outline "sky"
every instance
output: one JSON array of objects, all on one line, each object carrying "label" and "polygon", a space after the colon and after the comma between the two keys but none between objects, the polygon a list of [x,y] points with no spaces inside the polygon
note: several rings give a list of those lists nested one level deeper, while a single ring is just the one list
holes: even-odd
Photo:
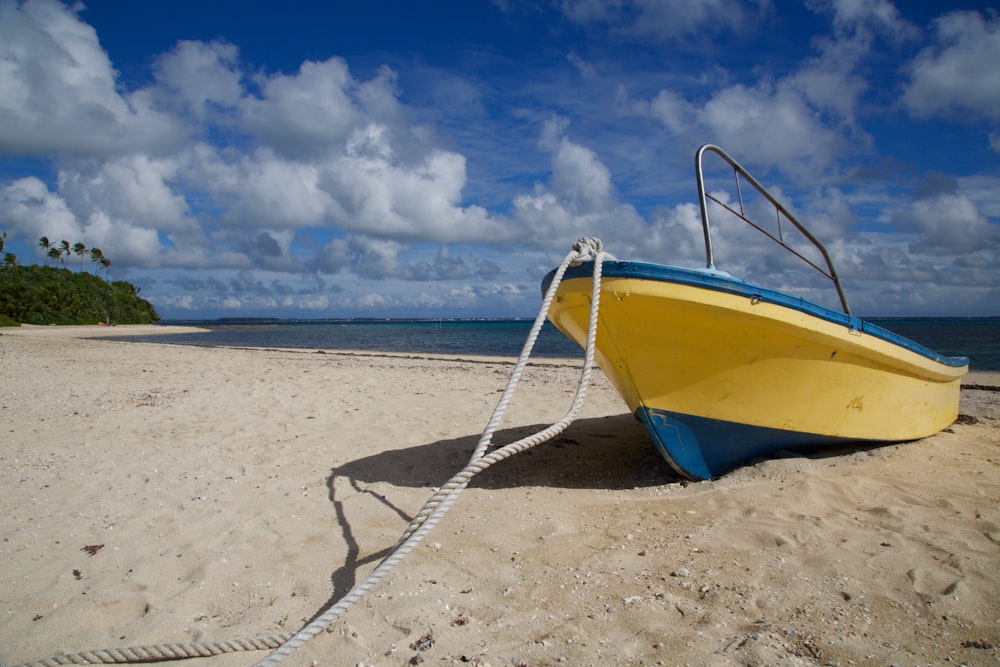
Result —
[{"label": "sky", "polygon": [[[1000,308],[1000,14],[985,2],[855,0],[461,0],[339,2],[192,0],[164,2],[0,0],[0,229],[19,264],[47,263],[40,237],[99,248],[111,262],[106,275],[135,284],[165,320],[234,317],[533,317],[541,301],[539,282],[581,236],[597,236],[615,257],[694,267],[705,266],[693,155],[701,144],[717,144],[750,171],[825,244],[843,282],[853,313],[863,316],[998,316]],[[716,267],[738,277],[835,306],[837,297],[818,274],[797,272],[768,239],[745,225],[723,220],[712,213]],[[706,184],[720,199],[735,202],[733,180],[718,160],[706,159]],[[99,265],[70,255],[65,268],[94,272]],[[747,194],[747,212],[772,218]]]}]

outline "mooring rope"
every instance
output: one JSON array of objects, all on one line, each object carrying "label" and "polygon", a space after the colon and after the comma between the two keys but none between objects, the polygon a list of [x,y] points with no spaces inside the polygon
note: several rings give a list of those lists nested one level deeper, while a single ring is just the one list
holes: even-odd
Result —
[{"label": "mooring rope", "polygon": [[[511,376],[467,465],[434,493],[412,520],[393,549],[366,578],[327,610],[297,632],[222,642],[169,644],[90,651],[62,655],[36,662],[26,663],[16,667],[51,667],[74,664],[113,664],[161,661],[212,656],[230,652],[275,649],[253,667],[274,667],[330,625],[359,601],[403,560],[442,519],[474,476],[496,463],[553,438],[568,427],[583,404],[594,362],[603,260],[608,257],[599,239],[587,237],[578,240],[556,270]],[[570,265],[578,264],[589,259],[594,261],[591,301],[584,363],[572,404],[561,419],[543,430],[486,454],[493,437],[512,398],[563,276]]]},{"label": "mooring rope", "polygon": [[219,642],[171,644],[164,644],[96,650],[70,654],[65,654],[42,660],[23,664],[16,667],[57,667],[63,665],[86,664],[115,664],[152,662],[216,656],[226,653],[275,649],[292,637],[292,633],[283,633],[274,635]]},{"label": "mooring rope", "polygon": [[[585,238],[577,241],[556,270],[520,356],[503,393],[468,464],[432,495],[410,523],[394,550],[374,569],[370,575],[325,612],[304,627],[283,645],[257,663],[253,667],[274,667],[341,616],[389,574],[423,539],[444,516],[473,477],[495,463],[550,439],[565,429],[582,406],[593,366],[600,296],[602,262],[605,256],[599,239]],[[540,432],[500,448],[486,455],[493,436],[512,397],[565,271],[575,262],[579,263],[588,258],[594,259],[593,281],[585,358],[580,380],[571,406],[562,419]]]}]

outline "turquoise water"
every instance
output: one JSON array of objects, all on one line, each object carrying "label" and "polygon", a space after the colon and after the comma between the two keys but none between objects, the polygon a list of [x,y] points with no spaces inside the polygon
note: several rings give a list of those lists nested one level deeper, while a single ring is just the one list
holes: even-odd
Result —
[{"label": "turquoise water", "polygon": [[[211,329],[206,333],[128,337],[122,339],[164,343],[215,346],[328,349],[505,356],[519,355],[531,326],[530,320],[211,320],[170,320],[161,323],[198,326]],[[974,370],[1000,370],[1000,318],[943,319],[939,318],[871,319],[873,323],[902,335],[944,355],[969,357]],[[581,349],[547,322],[536,344],[534,356],[553,358],[582,358]]]},{"label": "turquoise water", "polygon": [[[170,320],[161,324],[198,326],[211,329],[204,333],[137,337],[133,339],[155,342],[215,346],[327,349],[499,356],[519,356],[532,324],[532,320],[248,320],[233,321]],[[535,345],[533,356],[553,358],[582,358],[582,352],[578,346],[559,332],[554,326],[546,322]]]}]

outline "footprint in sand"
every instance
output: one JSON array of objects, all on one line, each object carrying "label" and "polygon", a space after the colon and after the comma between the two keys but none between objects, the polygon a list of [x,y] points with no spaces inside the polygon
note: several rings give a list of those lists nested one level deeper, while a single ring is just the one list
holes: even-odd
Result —
[{"label": "footprint in sand", "polygon": [[945,596],[954,594],[964,578],[955,573],[933,568],[918,567],[908,570],[907,575],[917,593],[928,596]]}]

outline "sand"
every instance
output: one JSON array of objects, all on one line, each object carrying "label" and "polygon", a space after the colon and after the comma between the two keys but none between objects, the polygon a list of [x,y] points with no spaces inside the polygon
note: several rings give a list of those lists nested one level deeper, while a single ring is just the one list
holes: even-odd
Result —
[{"label": "sand", "polygon": [[[500,464],[478,477],[422,545],[364,600],[283,663],[287,665],[858,665],[997,664],[1000,657],[1000,373],[974,373],[967,378],[959,422],[933,437],[912,443],[764,460],[710,482],[684,483],[671,472],[600,373],[579,420],[557,439]],[[170,643],[213,642],[295,631],[370,572],[432,491],[465,464],[505,383],[514,360],[196,347],[79,339],[105,327],[0,329],[0,662],[10,665],[90,649]],[[495,442],[509,442],[560,418],[570,402],[578,373],[572,362],[542,360],[529,367]],[[252,664],[268,654],[259,650],[198,660],[213,667]]]}]

